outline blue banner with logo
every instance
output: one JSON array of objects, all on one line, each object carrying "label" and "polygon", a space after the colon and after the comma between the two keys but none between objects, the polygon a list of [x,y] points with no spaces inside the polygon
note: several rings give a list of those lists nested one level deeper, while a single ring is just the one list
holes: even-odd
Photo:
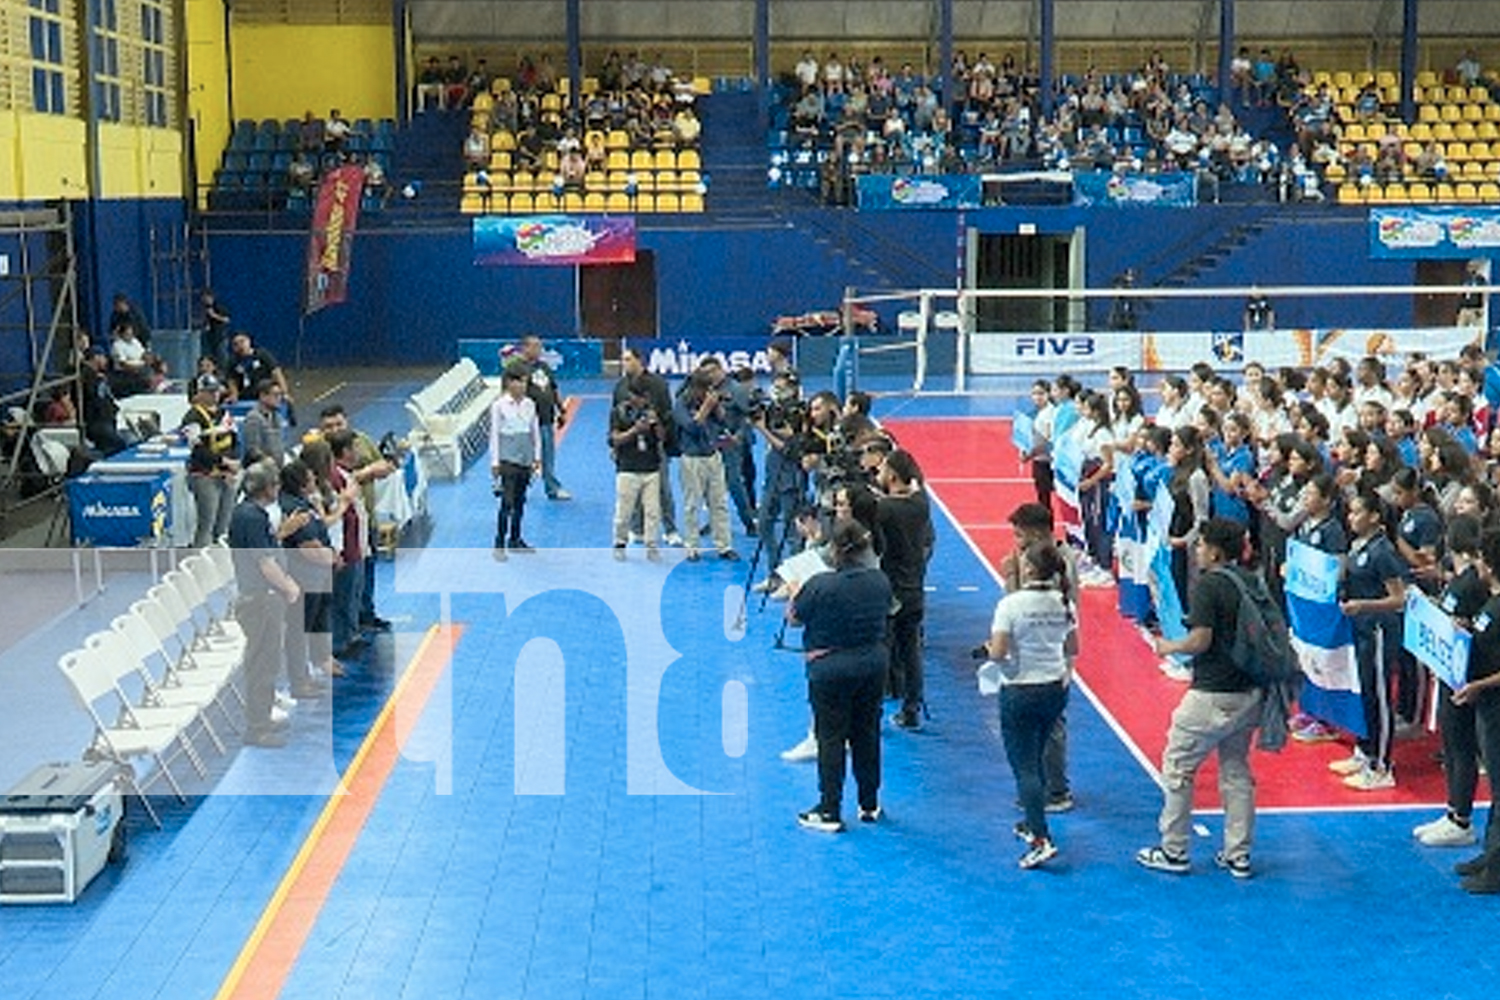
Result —
[{"label": "blue banner with logo", "polygon": [[683,378],[689,375],[705,357],[716,357],[730,373],[742,368],[748,368],[758,374],[768,374],[771,370],[768,352],[770,338],[719,337],[705,336],[692,338],[662,339],[626,339],[622,344],[640,353],[647,370],[667,378]]},{"label": "blue banner with logo", "polygon": [[939,175],[901,176],[876,174],[857,176],[857,202],[859,210],[960,209],[979,208],[982,204],[982,183],[979,175]]},{"label": "blue banner with logo", "polygon": [[170,514],[169,491],[170,473],[136,476],[81,476],[67,482],[67,492],[74,545],[101,547],[130,547],[161,544],[166,536]]},{"label": "blue banner with logo", "polygon": [[1500,256],[1500,207],[1484,206],[1419,206],[1406,208],[1387,208],[1371,209],[1369,216],[1371,256],[1377,258],[1460,259]]},{"label": "blue banner with logo", "polygon": [[1433,674],[1455,691],[1467,683],[1471,636],[1436,604],[1415,588],[1409,588],[1403,621],[1403,647],[1431,670]]},{"label": "blue banner with logo", "polygon": [[1073,179],[1074,204],[1083,207],[1168,207],[1190,208],[1196,205],[1196,174],[1191,172],[1160,174],[1119,173],[1112,171],[1076,172]]}]

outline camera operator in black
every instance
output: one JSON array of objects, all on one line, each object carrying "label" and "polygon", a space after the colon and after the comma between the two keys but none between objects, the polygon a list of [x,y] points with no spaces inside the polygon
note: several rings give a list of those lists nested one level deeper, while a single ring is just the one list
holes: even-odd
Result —
[{"label": "camera operator in black", "polygon": [[720,443],[728,494],[746,533],[753,536],[756,532],[756,515],[744,475],[744,456],[753,438],[750,421],[754,407],[753,384],[737,377],[730,377],[717,357],[704,358],[703,367],[713,374],[715,391],[722,397],[725,422],[728,434]]},{"label": "camera operator in black", "polygon": [[698,516],[702,507],[707,506],[713,543],[721,559],[736,560],[740,557],[732,546],[728,515],[728,498],[720,445],[728,433],[722,398],[714,384],[722,378],[722,369],[715,370],[715,366],[699,365],[674,404],[673,416],[682,453],[680,468],[683,482],[683,523],[688,561],[699,560]]},{"label": "camera operator in black", "polygon": [[788,368],[776,376],[768,399],[756,403],[752,410],[752,424],[766,441],[765,469],[759,514],[760,543],[770,555],[771,566],[780,558],[792,515],[803,504],[806,492],[806,477],[801,464],[801,453],[806,422],[806,410],[800,398],[800,385],[795,373]]},{"label": "camera operator in black", "polygon": [[663,461],[663,444],[666,434],[665,427],[648,394],[648,384],[639,379],[625,385],[625,399],[612,408],[608,438],[616,466],[616,499],[613,523],[613,550],[616,559],[624,559],[632,516],[638,508],[643,509],[643,534],[649,560],[660,560],[659,547],[661,517],[659,483]]},{"label": "camera operator in black", "polygon": [[[612,405],[617,407],[630,397],[632,386],[637,386],[646,397],[657,416],[663,431],[662,461],[659,469],[658,486],[661,527],[668,544],[680,544],[681,540],[677,533],[676,510],[671,485],[671,459],[680,453],[677,446],[675,424],[672,417],[673,398],[668,383],[662,376],[647,369],[644,360],[636,349],[627,347],[621,351],[621,377],[613,388]],[[631,531],[644,537],[642,510],[638,507],[631,515]]]},{"label": "camera operator in black", "polygon": [[897,606],[891,620],[890,694],[902,701],[902,706],[892,720],[903,729],[920,729],[925,710],[921,634],[925,610],[925,573],[935,540],[928,497],[923,489],[921,472],[913,456],[899,448],[888,455],[879,470],[878,484],[882,492],[876,510],[876,547],[880,554],[881,567],[890,581]]}]

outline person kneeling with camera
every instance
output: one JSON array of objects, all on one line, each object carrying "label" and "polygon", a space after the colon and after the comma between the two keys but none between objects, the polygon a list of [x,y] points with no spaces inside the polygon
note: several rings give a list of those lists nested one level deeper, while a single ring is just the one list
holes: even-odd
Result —
[{"label": "person kneeling with camera", "polygon": [[830,546],[835,571],[811,577],[798,589],[788,610],[792,621],[803,626],[809,697],[818,742],[819,804],[797,815],[799,826],[823,832],[843,832],[841,809],[847,743],[857,786],[860,822],[876,823],[883,815],[878,796],[881,777],[880,754],[880,723],[884,678],[888,660],[886,633],[892,591],[883,571],[868,564],[867,554],[873,541],[870,530],[853,519],[841,518],[833,526]]}]

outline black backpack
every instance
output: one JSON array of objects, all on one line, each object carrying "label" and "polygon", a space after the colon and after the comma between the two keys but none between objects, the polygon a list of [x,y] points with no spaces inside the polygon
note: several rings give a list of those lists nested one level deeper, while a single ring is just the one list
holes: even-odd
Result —
[{"label": "black backpack", "polygon": [[1236,617],[1236,627],[1230,655],[1235,666],[1254,681],[1257,686],[1264,688],[1293,681],[1301,673],[1298,661],[1291,647],[1286,618],[1258,576],[1233,567],[1221,567],[1219,571],[1233,583],[1239,595]]}]

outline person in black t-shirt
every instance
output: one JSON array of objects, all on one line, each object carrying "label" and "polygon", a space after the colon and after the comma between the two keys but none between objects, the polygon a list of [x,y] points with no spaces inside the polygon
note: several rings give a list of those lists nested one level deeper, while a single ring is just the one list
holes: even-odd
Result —
[{"label": "person in black t-shirt", "polygon": [[1454,867],[1463,878],[1461,885],[1466,891],[1479,894],[1500,894],[1500,825],[1496,821],[1494,801],[1497,795],[1496,776],[1500,771],[1500,531],[1485,532],[1481,545],[1480,574],[1489,591],[1489,599],[1472,620],[1473,641],[1469,657],[1467,683],[1452,694],[1453,703],[1462,706],[1472,706],[1476,717],[1478,739],[1490,786],[1492,804],[1487,822],[1482,855]]},{"label": "person in black t-shirt", "polygon": [[877,482],[885,494],[879,498],[876,511],[876,538],[881,568],[889,579],[897,605],[891,621],[891,644],[889,682],[891,695],[900,699],[903,705],[892,720],[900,729],[920,729],[925,708],[921,632],[925,611],[925,571],[935,541],[928,498],[921,484],[920,470],[910,454],[899,449],[890,453],[880,468]]},{"label": "person in black t-shirt", "polygon": [[[1472,818],[1478,775],[1479,750],[1473,705],[1457,705],[1453,699],[1453,689],[1440,680],[1436,703],[1437,720],[1442,740],[1442,761],[1446,787],[1446,809],[1442,816],[1414,827],[1413,836],[1425,846],[1466,846],[1475,842]],[[1438,599],[1439,607],[1460,625],[1467,628],[1489,598],[1488,588],[1481,578],[1478,563],[1481,535],[1480,520],[1472,515],[1456,515],[1449,521],[1446,544],[1450,566],[1449,579]]]},{"label": "person in black t-shirt", "polygon": [[1188,872],[1195,776],[1203,761],[1217,748],[1219,761],[1219,789],[1225,812],[1224,845],[1214,861],[1237,878],[1249,878],[1251,844],[1255,815],[1254,781],[1249,762],[1251,740],[1260,716],[1262,692],[1233,662],[1231,652],[1238,626],[1239,589],[1225,573],[1234,572],[1245,544],[1245,526],[1219,517],[1205,522],[1195,543],[1195,558],[1200,572],[1193,586],[1188,634],[1180,640],[1156,639],[1156,655],[1191,653],[1192,683],[1173,713],[1161,769],[1164,802],[1159,821],[1160,843],[1140,850],[1135,859],[1146,868],[1180,874]]},{"label": "person in black t-shirt", "polygon": [[892,591],[885,574],[867,564],[872,532],[853,519],[841,519],[833,525],[831,548],[835,571],[811,576],[796,592],[789,610],[790,619],[803,626],[808,691],[818,743],[819,804],[797,815],[800,826],[824,832],[842,832],[841,806],[847,744],[857,786],[860,822],[873,823],[882,818],[878,795],[880,783],[880,716],[882,689],[888,654],[884,633]]},{"label": "person in black t-shirt", "polygon": [[643,533],[649,560],[660,560],[659,545],[661,527],[660,480],[663,462],[664,424],[650,397],[649,387],[643,378],[625,384],[624,398],[612,408],[608,436],[617,470],[613,534],[613,550],[616,559],[624,559],[632,518],[638,506],[643,509]]}]

